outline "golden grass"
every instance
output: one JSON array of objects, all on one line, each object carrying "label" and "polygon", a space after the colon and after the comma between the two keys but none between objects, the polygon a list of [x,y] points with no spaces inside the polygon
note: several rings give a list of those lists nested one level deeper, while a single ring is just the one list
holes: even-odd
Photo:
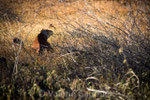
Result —
[{"label": "golden grass", "polygon": [[[27,1],[25,1],[21,3],[13,2],[9,3],[8,1],[2,2],[5,4],[10,8],[13,9],[13,13],[17,15],[18,15],[18,17],[16,16],[14,21],[10,21],[9,18],[14,15],[12,15],[8,13],[3,13],[5,16],[6,21],[1,21],[0,26],[2,33],[0,36],[1,38],[1,42],[2,44],[7,43],[6,49],[11,48],[12,40],[14,37],[18,37],[22,39],[25,43],[25,45],[27,48],[31,46],[34,39],[41,30],[42,29],[49,29],[49,25],[52,24],[56,27],[55,34],[49,39],[49,43],[62,45],[62,42],[70,43],[70,45],[72,45],[77,41],[79,41],[79,44],[83,43],[84,45],[83,41],[87,39],[85,38],[86,39],[71,38],[67,33],[67,31],[73,30],[75,26],[76,28],[77,28],[81,26],[88,27],[90,31],[91,30],[99,29],[103,29],[105,27],[100,26],[98,21],[96,20],[102,20],[102,22],[107,22],[115,26],[117,26],[120,28],[124,28],[120,25],[120,21],[122,23],[126,22],[126,17],[125,15],[132,9],[128,6],[122,5],[115,1],[89,1],[85,2],[80,0],[75,2],[69,3],[60,3],[55,1],[55,0],[51,1],[45,0],[47,1],[42,1],[38,2],[35,0]],[[137,10],[138,6],[133,4],[133,8]],[[80,45],[78,48],[82,48]],[[73,25],[73,27],[69,25]],[[56,48],[56,50],[58,49],[60,48]],[[110,27],[109,24],[108,27]],[[90,17],[92,16],[93,18]],[[127,26],[130,27],[132,26]]]},{"label": "golden grass", "polygon": [[[130,5],[122,5],[115,1],[88,1],[86,2],[81,0],[74,2],[70,3],[64,3],[56,2],[55,0],[51,1],[47,0],[38,2],[35,0],[28,1],[28,0],[20,3],[14,2],[9,3],[8,1],[2,2],[8,6],[7,9],[9,8],[13,9],[13,13],[18,15],[14,17],[14,21],[9,20],[10,16],[14,16],[11,14],[7,13],[9,12],[3,13],[4,17],[5,20],[0,23],[1,32],[2,34],[0,35],[1,39],[1,44],[4,44],[6,49],[1,50],[1,56],[6,56],[2,54],[7,54],[7,53],[3,53],[10,49],[10,51],[13,50],[12,45],[12,40],[14,37],[18,37],[22,39],[24,42],[26,48],[30,49],[32,43],[37,35],[40,33],[41,29],[50,29],[49,25],[52,24],[57,28],[55,29],[51,29],[53,30],[55,34],[51,37],[50,37],[48,41],[53,45],[55,50],[60,53],[61,49],[55,45],[57,44],[65,46],[72,45],[76,44],[77,48],[83,49],[82,48],[81,44],[87,46],[87,47],[93,43],[91,42],[90,41],[87,45],[88,38],[83,38],[73,37],[73,38],[66,32],[74,30],[76,28],[80,28],[78,29],[83,30],[82,26],[89,29],[84,31],[88,32],[88,30],[93,31],[93,33],[97,34],[97,31],[102,30],[106,31],[111,26],[106,24],[107,23],[114,25],[123,30],[124,30],[124,25],[123,27],[121,23],[125,23],[128,16],[124,16],[129,12],[134,9],[135,10],[140,7],[139,6],[133,3],[132,6],[133,9],[130,8]],[[146,29],[142,25],[146,23],[142,23],[141,29],[144,30]],[[112,28],[112,31],[116,31],[116,33],[118,33],[116,29],[117,28]],[[127,25],[128,29],[129,28],[133,26]],[[10,54],[8,52],[8,54],[8,58]],[[101,25],[99,24],[102,23]]]},{"label": "golden grass", "polygon": [[[127,76],[123,74],[132,72],[132,70],[125,69],[129,67],[126,60],[126,55],[124,55],[124,49],[128,52],[128,48],[122,48],[127,46],[127,43],[130,47],[131,38],[128,36],[133,32],[138,34],[138,32],[148,34],[148,25],[145,24],[149,21],[147,20],[144,14],[140,14],[131,20],[132,16],[128,14],[133,11],[133,17],[137,14],[137,9],[141,9],[145,11],[148,9],[148,6],[144,6],[142,7],[134,2],[129,6],[128,2],[131,0],[127,0],[126,5],[124,4],[124,0],[121,1],[121,5],[118,1],[96,0],[79,0],[72,2],[66,2],[62,3],[57,0],[27,0],[19,2],[17,0],[13,2],[9,2],[9,0],[4,1],[0,5],[4,4],[3,9],[0,13],[3,16],[0,16],[0,45],[2,49],[0,51],[0,57],[4,57],[8,59],[13,70],[16,61],[19,62],[17,66],[19,74],[14,74],[13,71],[12,77],[18,81],[16,77],[22,78],[23,77],[30,77],[25,80],[20,82],[20,86],[24,86],[26,82],[34,81],[29,85],[35,85],[36,78],[45,77],[44,75],[46,74],[46,78],[42,79],[49,83],[48,85],[52,83],[48,81],[50,75],[50,81],[56,81],[56,87],[62,85],[68,87],[70,86],[72,90],[80,90],[88,93],[89,91],[80,88],[79,84],[85,85],[87,80],[85,78],[80,80],[77,75],[74,79],[74,74],[83,74],[82,78],[85,77],[85,71],[90,67],[91,67],[89,71],[93,71],[91,75],[95,75],[94,78],[100,75],[99,79],[101,84],[96,87],[100,88],[107,87],[108,91],[112,84],[113,85],[118,88],[125,93],[129,91],[125,88],[130,85],[125,86],[126,82],[122,84],[120,81],[122,77],[120,76]],[[54,35],[52,36],[48,40],[54,49],[55,53],[49,53],[45,52],[43,56],[39,56],[32,51],[31,46],[35,38],[40,32],[43,29],[50,29],[54,31]],[[25,47],[25,51],[22,47],[19,52],[20,47],[15,46],[12,41],[14,37],[18,37],[23,40]],[[119,81],[119,85],[112,80],[114,76],[117,81]],[[97,41],[96,38],[99,39],[99,36],[103,38],[102,42]],[[82,54],[80,56],[80,51],[72,52],[72,51],[77,49],[82,51]],[[113,41],[119,47],[113,48]],[[61,87],[58,92],[62,92],[66,90]],[[49,27],[50,24],[54,25],[56,29]],[[31,95],[34,87],[30,86]],[[100,66],[101,70],[98,70],[96,66]],[[118,72],[117,74],[113,73],[116,69]],[[89,89],[94,87],[94,86],[87,89],[91,91],[96,91]],[[67,81],[68,77],[71,77],[69,82]],[[59,72],[53,73],[56,69]],[[139,79],[135,76],[137,75],[133,75],[137,80]],[[119,57],[114,59],[112,58],[117,56]],[[122,65],[117,65],[116,59],[118,63]],[[94,54],[90,55],[89,51]],[[115,83],[109,84],[110,81]],[[59,76],[58,79],[54,75]],[[49,77],[47,74],[50,72]],[[124,85],[125,90],[122,88]],[[123,95],[122,98],[127,98],[125,97]],[[111,57],[108,60],[107,57]],[[97,61],[99,65],[96,65]],[[136,26],[135,21],[138,25]],[[97,85],[96,82],[93,84]],[[10,8],[13,9],[9,11]],[[121,59],[118,60],[120,56]],[[111,66],[108,64],[112,64]],[[122,69],[119,67],[123,67]],[[134,72],[131,74],[135,74]],[[55,78],[54,80],[51,78]],[[51,90],[51,88],[47,87]],[[91,83],[87,84],[90,85]]]}]

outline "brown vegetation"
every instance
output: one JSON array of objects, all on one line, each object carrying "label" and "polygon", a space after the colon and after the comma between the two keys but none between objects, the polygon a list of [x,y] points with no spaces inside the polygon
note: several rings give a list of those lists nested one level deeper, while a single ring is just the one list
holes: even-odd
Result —
[{"label": "brown vegetation", "polygon": [[[75,0],[1,0],[0,3],[0,67],[0,99],[39,99],[37,98],[46,99],[118,99],[129,100],[131,99],[136,100],[149,99],[150,97],[150,56],[150,33],[149,35],[150,25],[149,2],[146,0]],[[44,49],[46,44],[46,49],[53,48],[54,52],[48,52],[44,50],[43,55],[37,55],[32,52],[32,48],[35,48],[37,53]],[[51,37],[43,35],[42,29],[46,29],[55,32]],[[47,34],[46,30],[43,32]]]}]

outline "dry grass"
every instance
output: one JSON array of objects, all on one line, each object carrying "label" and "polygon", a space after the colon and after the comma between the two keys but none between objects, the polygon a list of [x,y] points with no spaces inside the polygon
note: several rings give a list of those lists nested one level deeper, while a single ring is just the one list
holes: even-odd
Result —
[{"label": "dry grass", "polygon": [[[150,57],[150,41],[149,28],[150,24],[149,19],[149,2],[143,1],[134,2],[137,0],[130,2],[130,0],[121,0],[120,2],[103,0],[68,0],[61,2],[57,0],[15,0],[9,3],[9,0],[0,1],[0,43],[0,57],[6,57],[7,63],[0,58],[0,99],[18,98],[23,99],[45,98],[46,99],[98,99],[121,99],[125,100],[130,99],[148,99],[150,96],[149,88],[150,89],[149,77],[150,73],[150,65],[149,61]],[[54,49],[54,53],[45,52],[43,56],[37,56],[31,48],[34,39],[42,29],[51,29],[54,31],[54,35],[50,37],[49,41]],[[15,46],[12,41],[14,37],[18,37],[23,40],[25,49],[20,46]],[[54,25],[56,29],[49,27],[50,23]]]}]

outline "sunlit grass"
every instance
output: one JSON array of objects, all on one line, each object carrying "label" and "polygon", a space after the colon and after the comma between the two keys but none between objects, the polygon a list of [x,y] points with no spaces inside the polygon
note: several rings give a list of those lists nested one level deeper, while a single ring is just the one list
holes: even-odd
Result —
[{"label": "sunlit grass", "polygon": [[[125,100],[132,99],[148,99],[150,95],[150,85],[149,80],[150,70],[149,65],[150,54],[149,29],[150,24],[149,21],[149,16],[146,12],[147,7],[145,4],[142,9],[136,4],[129,5],[127,1],[122,0],[121,4],[114,1],[92,1],[90,0],[70,2],[62,2],[45,0],[38,2],[35,0],[17,1],[9,3],[5,1],[8,6],[14,10],[12,14],[6,12],[5,16],[0,16],[1,20],[0,25],[1,30],[0,39],[1,48],[0,53],[1,60],[0,61],[0,99],[7,99],[11,98],[18,99],[35,99],[39,98],[52,99],[121,99]],[[42,56],[37,55],[31,47],[35,37],[39,34],[42,29],[50,29],[54,31],[54,34],[48,40],[54,49],[54,53],[45,51]],[[18,45],[18,46],[13,43],[14,36],[20,38],[24,44],[24,48]],[[50,23],[54,25],[56,29],[49,27]],[[2,59],[2,56],[6,58],[7,62]],[[14,18],[12,22],[12,17]]]}]

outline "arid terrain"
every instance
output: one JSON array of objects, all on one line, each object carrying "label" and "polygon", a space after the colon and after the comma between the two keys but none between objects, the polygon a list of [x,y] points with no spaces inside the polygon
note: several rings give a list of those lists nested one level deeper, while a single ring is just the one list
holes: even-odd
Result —
[{"label": "arid terrain", "polygon": [[[78,99],[93,100],[93,99],[100,100],[148,100],[150,97],[150,2],[147,0],[0,0],[0,100],[20,99],[22,100],[31,99],[43,99],[47,100],[56,99],[62,99],[74,100]],[[45,50],[42,54],[38,54],[32,47],[34,40],[42,30],[50,30],[55,33],[47,39],[53,49],[53,52]],[[20,39],[17,45],[14,41],[14,38]]]}]

